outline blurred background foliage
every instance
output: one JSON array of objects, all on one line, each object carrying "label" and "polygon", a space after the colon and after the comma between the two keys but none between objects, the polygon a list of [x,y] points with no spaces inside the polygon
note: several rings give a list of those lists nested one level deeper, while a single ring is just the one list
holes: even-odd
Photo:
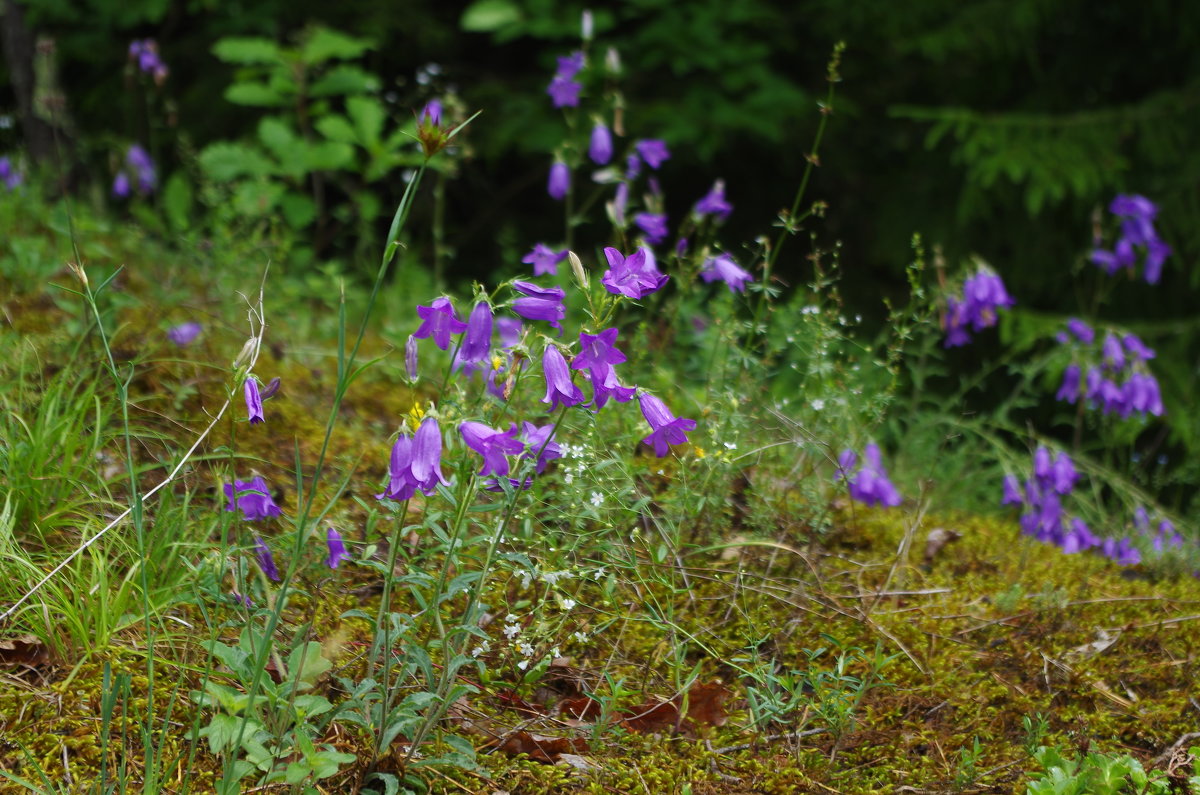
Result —
[{"label": "blurred background foliage", "polygon": [[[1153,287],[1120,275],[1103,314],[1157,347],[1174,443],[1200,451],[1200,421],[1189,410],[1197,385],[1197,316],[1191,304],[1200,276],[1193,267],[1200,238],[1200,6],[1162,0],[1089,2],[1082,0],[800,0],[796,2],[625,0],[596,6],[594,59],[611,46],[620,53],[627,138],[663,137],[675,153],[659,175],[672,219],[680,219],[719,176],[736,208],[722,235],[727,242],[759,237],[792,198],[815,129],[824,68],[834,42],[846,40],[837,104],[809,197],[829,203],[829,213],[813,230],[823,248],[840,242],[841,292],[868,324],[885,322],[880,299],[903,295],[911,236],[918,231],[952,268],[974,253],[991,263],[1035,320],[1007,328],[1005,344],[1027,347],[1068,315],[1090,314],[1099,273],[1084,261],[1101,210],[1117,192],[1145,194],[1162,207],[1157,229],[1174,248],[1161,284]],[[183,222],[191,193],[208,203],[266,201],[309,239],[312,254],[366,275],[374,265],[356,263],[385,225],[411,157],[401,137],[427,99],[454,95],[462,113],[483,112],[467,133],[451,178],[432,182],[439,219],[443,246],[420,240],[431,260],[445,256],[451,281],[514,268],[533,242],[561,237],[562,215],[544,193],[551,152],[564,136],[563,120],[544,94],[557,57],[578,48],[584,3],[552,0],[480,0],[460,5],[414,0],[323,2],[308,0],[5,0],[5,63],[0,102],[18,117],[19,34],[53,40],[72,150],[71,189],[100,199],[107,192],[118,142],[149,141],[166,174],[178,175],[167,229],[195,246]],[[364,44],[338,54],[341,63],[374,78],[314,106],[315,120],[301,107],[230,101],[229,89],[251,69],[270,70],[217,43],[232,37],[259,37],[294,52],[320,30],[337,31]],[[132,39],[154,38],[172,73],[159,93],[139,92],[125,54]],[[793,245],[777,265],[780,279],[795,286],[811,278],[806,245]],[[290,145],[320,132],[340,144],[289,162]],[[20,118],[0,132],[0,150],[29,152]],[[226,188],[206,186],[202,152],[231,183]],[[259,152],[257,171],[248,167],[220,147]],[[986,358],[997,353],[984,342],[949,357]],[[329,186],[322,198],[301,197],[318,178]]]}]

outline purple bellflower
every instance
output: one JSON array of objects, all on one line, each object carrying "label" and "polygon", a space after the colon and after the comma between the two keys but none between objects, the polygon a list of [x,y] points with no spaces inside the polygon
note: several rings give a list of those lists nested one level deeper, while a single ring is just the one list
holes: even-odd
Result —
[{"label": "purple bellflower", "polygon": [[669,235],[668,220],[666,214],[644,213],[635,214],[634,223],[642,233],[647,243],[651,245],[656,245],[664,241]]},{"label": "purple bellflower", "polygon": [[947,296],[947,309],[943,319],[943,326],[948,334],[943,346],[952,347],[965,344],[970,341],[968,326],[977,332],[996,325],[998,309],[1016,304],[1007,292],[1001,278],[988,267],[981,265],[978,270],[964,281],[961,298]]},{"label": "purple bellflower", "polygon": [[565,407],[574,406],[583,402],[583,395],[581,389],[573,384],[567,364],[563,355],[555,345],[547,344],[543,356],[543,370],[546,382],[546,390],[545,395],[541,402],[549,404],[552,410],[561,405]]},{"label": "purple bellflower", "polygon": [[475,305],[467,322],[466,334],[458,354],[459,361],[466,363],[477,363],[487,361],[490,353],[493,328],[493,315],[490,305],[485,301],[480,301]]},{"label": "purple bellflower", "polygon": [[270,549],[259,536],[255,536],[255,553],[258,564],[263,573],[272,581],[279,582],[281,578],[275,563]]},{"label": "purple bellflower", "polygon": [[615,248],[607,247],[604,252],[610,266],[601,279],[607,291],[613,294],[620,294],[637,300],[660,289],[670,278],[657,270],[652,254],[645,247],[641,247],[635,252],[627,257]]},{"label": "purple bellflower", "polygon": [[555,429],[554,425],[550,424],[539,426],[523,420],[521,437],[524,441],[526,451],[523,457],[537,456],[536,470],[538,474],[543,473],[550,461],[562,457],[562,451],[560,445],[551,439]]},{"label": "purple bellflower", "polygon": [[203,329],[200,323],[193,321],[189,321],[172,327],[167,331],[168,338],[176,345],[182,347],[186,346],[192,342],[199,336]]},{"label": "purple bellflower", "polygon": [[580,352],[571,363],[571,369],[588,370],[593,388],[593,404],[596,409],[602,408],[610,398],[614,398],[619,402],[627,402],[635,396],[636,388],[622,386],[616,378],[614,365],[626,362],[626,356],[614,345],[619,330],[615,327],[603,331],[598,335],[580,334]]},{"label": "purple bellflower", "polygon": [[846,479],[851,498],[869,506],[878,505],[889,507],[898,507],[902,501],[901,495],[890,481],[887,473],[881,462],[880,448],[873,441],[864,448],[863,461],[855,473],[850,472],[857,462],[857,455],[850,449],[844,450],[839,457],[839,471],[837,479]]},{"label": "purple bellflower", "polygon": [[112,194],[115,198],[123,199],[128,198],[131,192],[131,185],[128,175],[123,171],[118,173],[114,179],[111,190]]},{"label": "purple bellflower", "polygon": [[422,323],[412,335],[415,338],[432,338],[437,346],[444,351],[449,349],[451,335],[460,333],[467,329],[467,324],[458,319],[450,299],[445,297],[439,297],[432,302],[431,306],[418,305],[417,311]]},{"label": "purple bellflower", "polygon": [[695,214],[702,217],[711,215],[718,221],[725,221],[732,212],[732,205],[725,199],[725,188],[723,180],[717,179],[708,193],[698,201],[694,207]]},{"label": "purple bellflower", "polygon": [[24,177],[23,173],[13,165],[12,161],[7,155],[0,158],[0,180],[8,191],[13,191],[23,183]]},{"label": "purple bellflower", "polygon": [[598,165],[606,165],[611,161],[613,154],[613,142],[611,132],[604,123],[597,121],[594,126],[589,141],[588,155],[591,160]]},{"label": "purple bellflower", "polygon": [[524,296],[513,301],[512,311],[526,319],[547,321],[561,332],[562,328],[560,321],[565,318],[565,309],[563,302],[565,291],[560,287],[544,288],[532,283],[518,280],[513,282],[513,288]]},{"label": "purple bellflower", "polygon": [[252,521],[278,516],[282,513],[280,508],[273,502],[264,479],[259,475],[248,481],[235,480],[233,484],[225,484],[224,491],[229,502],[224,510],[229,511],[240,510],[245,520]]},{"label": "purple bellflower", "polygon": [[745,292],[747,282],[754,281],[754,277],[748,272],[743,269],[726,253],[722,253],[708,259],[704,262],[700,275],[705,282],[711,282],[717,279],[723,280],[732,293]]},{"label": "purple bellflower", "polygon": [[574,107],[579,106],[582,84],[570,78],[554,77],[547,88],[547,94],[552,98],[552,103],[555,108]]},{"label": "purple bellflower", "polygon": [[643,391],[639,396],[640,407],[644,417],[653,431],[641,441],[652,446],[658,458],[665,457],[669,451],[670,446],[683,444],[688,441],[686,433],[694,430],[697,424],[695,420],[688,419],[675,416],[660,399]]},{"label": "purple bellflower", "polygon": [[1089,255],[1089,260],[1111,275],[1123,268],[1134,269],[1137,261],[1136,247],[1144,250],[1146,254],[1143,278],[1148,284],[1155,284],[1160,280],[1164,261],[1171,252],[1171,247],[1160,239],[1153,225],[1158,209],[1149,199],[1139,195],[1117,195],[1110,204],[1109,211],[1121,219],[1119,235],[1111,251],[1097,247]]},{"label": "purple bellflower", "polygon": [[329,552],[326,564],[331,569],[337,569],[342,560],[350,560],[352,557],[347,551],[341,535],[334,527],[330,526],[327,530],[327,545]]},{"label": "purple bellflower", "polygon": [[440,429],[436,419],[427,416],[412,437],[400,433],[392,449],[389,466],[389,485],[383,493],[376,495],[377,499],[389,499],[402,502],[411,498],[418,489],[428,497],[435,493],[437,485],[448,483],[440,470],[441,448],[442,442]]},{"label": "purple bellflower", "polygon": [[244,395],[248,417],[250,424],[256,424],[263,423],[265,420],[263,413],[263,405],[256,379],[252,376],[248,376],[244,382]]},{"label": "purple bellflower", "polygon": [[570,169],[562,160],[556,160],[550,170],[547,185],[548,196],[558,201],[562,201],[570,190],[571,178]]},{"label": "purple bellflower", "polygon": [[664,142],[658,139],[645,139],[635,142],[635,148],[637,153],[644,162],[652,169],[656,170],[670,157],[670,153]]},{"label": "purple bellflower", "polygon": [[537,243],[533,249],[522,259],[522,263],[533,265],[533,276],[550,275],[556,274],[558,264],[568,256],[568,250],[555,251],[542,243]]},{"label": "purple bellflower", "polygon": [[154,163],[147,151],[138,144],[134,144],[129,147],[126,157],[126,163],[136,176],[138,192],[143,195],[147,195],[155,190],[157,183],[157,175]]},{"label": "purple bellflower", "polygon": [[515,424],[507,431],[498,431],[484,424],[467,420],[459,425],[460,433],[466,445],[483,457],[483,467],[478,474],[482,476],[493,475],[501,477],[507,476],[510,468],[507,456],[518,455],[524,451],[525,447],[516,437],[517,431]]}]

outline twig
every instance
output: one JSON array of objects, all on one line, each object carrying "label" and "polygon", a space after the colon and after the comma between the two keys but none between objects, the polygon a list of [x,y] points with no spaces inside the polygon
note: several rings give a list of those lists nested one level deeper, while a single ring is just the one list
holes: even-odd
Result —
[{"label": "twig", "polygon": [[1182,735],[1163,752],[1151,761],[1151,765],[1155,767],[1162,767],[1169,763],[1172,758],[1184,747],[1184,745],[1200,738],[1200,732],[1190,732]]},{"label": "twig", "polygon": [[769,742],[782,739],[799,739],[829,731],[825,727],[770,735],[759,738],[752,742],[711,749],[712,753],[719,755],[753,749],[763,742]]}]

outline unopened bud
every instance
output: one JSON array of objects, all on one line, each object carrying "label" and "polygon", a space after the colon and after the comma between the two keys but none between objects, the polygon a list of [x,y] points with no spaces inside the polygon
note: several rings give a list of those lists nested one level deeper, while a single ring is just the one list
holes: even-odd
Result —
[{"label": "unopened bud", "polygon": [[257,342],[255,338],[250,338],[245,343],[233,363],[234,370],[244,367],[252,359],[257,348]]},{"label": "unopened bud", "polygon": [[86,289],[89,286],[89,282],[83,267],[76,263],[68,263],[69,269],[73,272]]},{"label": "unopened bud", "polygon": [[618,51],[613,47],[609,47],[606,53],[605,62],[607,71],[614,76],[619,75],[621,70],[621,63]]},{"label": "unopened bud", "polygon": [[586,271],[579,257],[572,251],[568,251],[568,258],[572,271],[580,287],[586,291],[589,287],[589,279]]},{"label": "unopened bud", "polygon": [[261,391],[260,396],[261,400],[266,400],[272,398],[278,393],[281,383],[281,377],[273,377]]},{"label": "unopened bud", "polygon": [[405,363],[408,379],[412,382],[417,381],[419,376],[418,363],[418,347],[416,338],[410,335],[405,346]]},{"label": "unopened bud", "polygon": [[593,15],[591,9],[586,9],[582,12],[581,25],[581,39],[586,42],[593,39],[594,27]]}]

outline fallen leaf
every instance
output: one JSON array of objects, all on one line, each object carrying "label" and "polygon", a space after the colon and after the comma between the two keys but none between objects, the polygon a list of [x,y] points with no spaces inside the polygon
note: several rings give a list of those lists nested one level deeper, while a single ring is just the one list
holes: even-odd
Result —
[{"label": "fallen leaf", "polygon": [[694,685],[689,691],[687,703],[687,719],[699,726],[723,726],[727,721],[727,714],[725,708],[725,702],[731,697],[731,692],[720,681],[710,683]]},{"label": "fallen leaf", "polygon": [[49,651],[40,639],[32,635],[27,634],[14,637],[0,638],[0,665],[6,665],[36,667],[50,663],[50,656]]},{"label": "fallen leaf", "polygon": [[622,722],[631,730],[644,733],[666,730],[674,730],[679,722],[680,715],[679,708],[674,700],[664,701],[649,701],[631,709],[631,714]]},{"label": "fallen leaf", "polygon": [[928,565],[932,564],[933,560],[946,545],[955,541],[962,537],[962,533],[944,528],[938,527],[930,530],[927,535],[924,556],[924,562]]},{"label": "fallen leaf", "polygon": [[496,745],[497,751],[511,755],[524,754],[536,761],[552,763],[562,754],[586,749],[587,741],[582,738],[553,737],[536,735],[523,731],[519,731],[509,735]]},{"label": "fallen leaf", "polygon": [[599,701],[586,695],[563,699],[559,704],[559,713],[563,716],[581,721],[599,717],[602,711],[601,705]]}]

